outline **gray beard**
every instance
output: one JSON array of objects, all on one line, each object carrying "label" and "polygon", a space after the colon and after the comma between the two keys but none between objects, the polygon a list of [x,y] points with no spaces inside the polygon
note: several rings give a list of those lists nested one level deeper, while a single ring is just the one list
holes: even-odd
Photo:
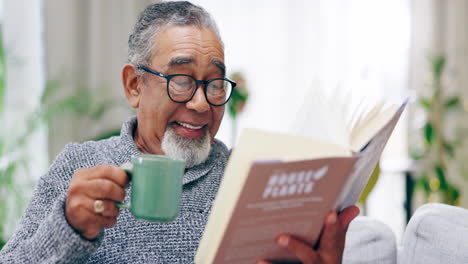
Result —
[{"label": "gray beard", "polygon": [[206,130],[204,136],[198,139],[191,139],[183,137],[177,134],[172,126],[168,126],[166,130],[161,143],[161,147],[164,153],[169,157],[177,159],[181,159],[185,161],[185,168],[190,168],[199,164],[203,163],[208,157],[210,151],[211,145],[210,133]]}]

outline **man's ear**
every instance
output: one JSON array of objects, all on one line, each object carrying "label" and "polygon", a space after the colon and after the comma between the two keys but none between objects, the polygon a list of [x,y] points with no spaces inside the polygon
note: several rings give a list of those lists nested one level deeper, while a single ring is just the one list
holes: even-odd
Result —
[{"label": "man's ear", "polygon": [[122,80],[126,97],[128,101],[133,108],[138,108],[140,99],[141,91],[140,75],[137,74],[137,70],[135,66],[131,64],[125,64],[122,70]]}]

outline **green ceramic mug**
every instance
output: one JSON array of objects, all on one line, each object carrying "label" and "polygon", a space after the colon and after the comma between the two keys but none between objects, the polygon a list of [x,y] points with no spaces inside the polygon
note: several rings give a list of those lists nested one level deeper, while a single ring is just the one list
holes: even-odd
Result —
[{"label": "green ceramic mug", "polygon": [[129,203],[116,203],[117,207],[130,209],[131,213],[137,218],[144,220],[155,222],[169,222],[176,218],[179,212],[180,206],[180,199],[182,188],[182,180],[185,168],[183,160],[173,159],[166,156],[156,155],[140,154],[131,157],[132,164],[125,164],[120,167],[125,170],[131,181],[131,198]]}]

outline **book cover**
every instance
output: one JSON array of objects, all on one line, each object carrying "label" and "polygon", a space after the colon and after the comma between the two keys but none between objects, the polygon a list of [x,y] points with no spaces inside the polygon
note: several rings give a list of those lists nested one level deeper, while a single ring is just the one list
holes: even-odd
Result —
[{"label": "book cover", "polygon": [[274,239],[274,234],[285,233],[292,234],[303,240],[313,244],[318,236],[326,214],[333,205],[341,188],[344,184],[347,176],[352,169],[356,158],[330,158],[323,159],[289,162],[255,162],[252,166],[229,223],[224,233],[224,237],[214,259],[214,263],[250,263],[265,258],[279,260],[293,260],[287,251],[278,247]]}]

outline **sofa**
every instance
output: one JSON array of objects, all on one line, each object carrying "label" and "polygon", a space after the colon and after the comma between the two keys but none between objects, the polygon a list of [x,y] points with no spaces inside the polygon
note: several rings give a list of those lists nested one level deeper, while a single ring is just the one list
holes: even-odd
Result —
[{"label": "sofa", "polygon": [[366,217],[357,217],[350,225],[348,230],[343,258],[343,264],[370,263],[395,264],[419,264],[451,264],[468,263],[468,210],[462,208],[441,204],[431,203],[418,208],[408,223],[401,243],[397,243],[395,236],[391,229],[382,222]]}]

